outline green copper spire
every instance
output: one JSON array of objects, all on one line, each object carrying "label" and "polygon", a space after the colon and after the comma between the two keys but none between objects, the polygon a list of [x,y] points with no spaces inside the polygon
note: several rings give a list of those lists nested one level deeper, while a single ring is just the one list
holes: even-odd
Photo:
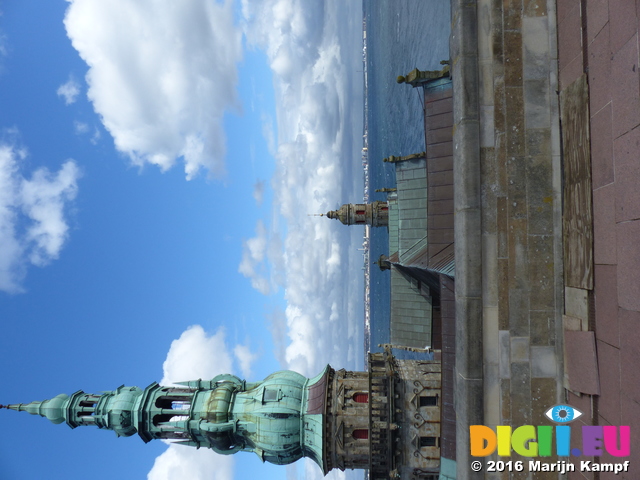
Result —
[{"label": "green copper spire", "polygon": [[308,412],[309,390],[323,374],[310,381],[300,374],[290,371],[279,371],[256,383],[248,383],[232,375],[219,375],[210,380],[182,381],[178,387],[166,387],[153,383],[143,390],[137,387],[119,387],[115,390],[96,395],[79,391],[69,396],[62,394],[45,401],[4,406],[4,408],[42,416],[57,424],[65,422],[72,428],[89,425],[113,431],[119,436],[131,436],[137,433],[145,443],[155,439],[168,439],[191,446],[210,448],[220,454],[233,454],[239,451],[254,452],[264,461],[276,464],[288,464],[304,456],[311,457],[324,469],[322,457],[322,430],[318,412]]}]

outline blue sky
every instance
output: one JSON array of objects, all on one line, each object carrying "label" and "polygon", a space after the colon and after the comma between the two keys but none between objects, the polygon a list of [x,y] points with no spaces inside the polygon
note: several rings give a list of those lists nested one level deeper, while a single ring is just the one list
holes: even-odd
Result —
[{"label": "blue sky", "polygon": [[[306,215],[362,198],[363,184],[360,156],[362,145],[362,7],[359,1],[253,0],[218,2],[211,0],[81,0],[48,2],[0,0],[0,315],[3,333],[0,337],[0,403],[30,402],[81,390],[96,393],[118,387],[210,377],[228,371],[254,381],[277,369],[291,368],[311,377],[328,362],[339,368],[362,367],[363,290],[361,245],[363,231]],[[309,462],[286,468],[263,465],[250,453],[222,459],[209,452],[126,438],[87,427],[73,430],[26,414],[1,411],[0,479],[84,478],[228,479],[257,474],[262,478],[320,478],[319,468]]]}]

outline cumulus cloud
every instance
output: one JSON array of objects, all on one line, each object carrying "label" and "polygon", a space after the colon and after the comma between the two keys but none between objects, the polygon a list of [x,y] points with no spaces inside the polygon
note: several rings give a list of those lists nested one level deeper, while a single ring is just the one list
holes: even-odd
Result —
[{"label": "cumulus cloud", "polygon": [[282,281],[282,271],[283,267],[282,254],[282,243],[279,235],[275,232],[269,232],[262,220],[258,220],[256,226],[256,236],[243,242],[243,250],[242,259],[238,271],[251,280],[251,286],[263,294],[267,295],[275,292]]},{"label": "cumulus cloud", "polygon": [[68,226],[65,213],[77,193],[77,182],[80,176],[80,171],[73,160],[69,160],[63,164],[59,171],[54,173],[43,167],[33,172],[30,179],[21,175],[21,162],[26,158],[26,151],[10,144],[0,143],[0,246],[0,290],[11,293],[17,293],[22,291],[21,283],[24,278],[28,264],[43,266],[58,258],[64,244],[68,237]]},{"label": "cumulus cloud", "polygon": [[[287,305],[283,312],[275,312],[270,322],[279,357],[287,367],[308,375],[316,375],[327,362],[350,368],[362,363],[363,291],[362,258],[357,249],[362,243],[363,231],[321,218],[307,217],[309,213],[325,212],[337,204],[362,199],[363,186],[360,156],[362,128],[362,78],[354,75],[362,55],[361,4],[337,1],[279,0],[244,0],[242,4],[247,40],[266,51],[274,76],[278,136],[275,150],[276,168],[271,183],[278,214],[286,220],[286,237],[276,249],[266,228],[257,228],[255,237],[246,242],[240,271],[252,279],[253,287],[264,293],[269,291],[268,265],[271,261],[266,252],[271,251],[275,260],[279,261]],[[263,121],[265,138],[273,136],[269,121]]]},{"label": "cumulus cloud", "polygon": [[265,186],[265,182],[263,181],[257,181],[254,185],[253,193],[254,201],[255,199],[257,205],[260,206],[262,205],[264,198]]},{"label": "cumulus cloud", "polygon": [[[211,450],[203,448],[197,449],[187,446],[171,445],[165,452],[156,458],[152,469],[147,476],[148,480],[180,480],[184,479],[197,480],[209,480],[213,477],[217,480],[227,480],[233,478],[233,458],[216,454]],[[215,478],[211,475],[215,472]]]},{"label": "cumulus cloud", "polygon": [[57,90],[57,95],[64,98],[65,104],[69,105],[73,104],[76,100],[80,92],[80,86],[78,82],[70,74],[68,81],[60,86]]},{"label": "cumulus cloud", "polygon": [[176,382],[201,379],[210,379],[221,373],[230,373],[232,369],[232,357],[225,342],[224,330],[220,329],[213,335],[207,334],[201,325],[194,325],[185,330],[178,339],[174,340],[171,345],[163,366],[163,377],[160,383],[165,386]]},{"label": "cumulus cloud", "polygon": [[[176,382],[201,379],[210,379],[219,374],[232,372],[233,357],[226,343],[224,330],[220,329],[211,336],[199,325],[193,325],[183,332],[180,337],[172,342],[163,367],[163,377],[160,383],[165,386]],[[232,457],[219,455],[208,449],[201,449],[171,444],[166,451],[157,457],[151,470],[148,474],[148,480],[180,480],[186,478],[196,480],[207,480],[211,478],[212,472],[216,472],[216,480],[229,480],[233,478],[234,461]]]},{"label": "cumulus cloud", "polygon": [[74,121],[74,133],[77,135],[81,135],[86,133],[89,131],[89,127],[86,123],[78,121]]},{"label": "cumulus cloud", "polygon": [[234,348],[234,355],[239,365],[241,373],[244,378],[252,378],[253,374],[252,371],[252,367],[253,363],[257,360],[258,354],[252,352],[251,348],[247,345],[236,345]]},{"label": "cumulus cloud", "polygon": [[65,27],[74,47],[89,67],[86,78],[89,98],[107,130],[112,135],[116,148],[127,155],[135,165],[154,164],[164,171],[171,167],[178,158],[182,158],[187,179],[193,178],[201,168],[218,175],[224,173],[225,138],[223,127],[224,110],[236,107],[237,64],[242,56],[241,32],[234,24],[233,1],[227,0],[221,3],[207,0],[185,0],[178,2],[164,0],[68,0],[70,4],[64,19]]}]

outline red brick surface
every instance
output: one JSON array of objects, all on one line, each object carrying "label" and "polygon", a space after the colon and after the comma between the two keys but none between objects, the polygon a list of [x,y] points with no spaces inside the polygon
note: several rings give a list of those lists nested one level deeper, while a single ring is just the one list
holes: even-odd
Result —
[{"label": "red brick surface", "polygon": [[615,347],[619,347],[618,310],[617,285],[617,269],[616,265],[595,265],[595,299],[597,328],[596,333],[596,338]]},{"label": "red brick surface", "polygon": [[592,187],[596,189],[614,182],[613,146],[612,139],[612,126],[611,103],[606,103],[608,104],[596,113],[592,113],[591,124],[591,128],[592,146],[591,150],[592,172]]},{"label": "red brick surface", "polygon": [[[588,75],[591,123],[590,127],[594,214],[595,325],[601,394],[597,399],[597,421],[602,424],[631,425],[631,457],[623,459],[632,461],[630,471],[617,476],[602,472],[599,479],[617,478],[640,479],[640,448],[633,447],[640,444],[640,54],[638,28],[640,24],[640,0],[586,0],[586,12],[581,11],[579,1],[557,0],[560,89],[564,88],[585,71]],[[588,397],[579,398],[569,392],[569,402],[587,414],[581,420],[589,422]],[[586,16],[586,22],[575,20],[576,13]],[[603,455],[601,462],[618,460]],[[589,63],[581,69],[583,54]],[[584,478],[579,474],[571,474],[568,478]],[[581,51],[576,53],[576,45],[580,45]],[[587,31],[580,30],[585,22]],[[581,44],[584,33],[586,45]]]}]

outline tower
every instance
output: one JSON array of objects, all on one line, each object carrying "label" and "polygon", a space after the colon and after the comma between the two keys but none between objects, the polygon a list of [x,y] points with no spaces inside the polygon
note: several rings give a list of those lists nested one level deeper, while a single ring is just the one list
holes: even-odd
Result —
[{"label": "tower", "polygon": [[177,386],[162,386],[154,382],[144,389],[122,386],[98,395],[78,391],[70,395],[62,394],[47,400],[0,407],[45,417],[55,424],[65,423],[72,428],[91,425],[114,432],[120,437],[137,435],[146,443],[154,439],[166,439],[189,446],[210,448],[219,454],[228,455],[243,451],[256,453],[263,462],[285,465],[304,457],[310,458],[326,473],[333,469],[369,469],[372,480],[403,478],[415,480],[436,478],[439,467],[439,411],[440,374],[439,361],[426,359],[419,361],[396,360],[388,349],[385,353],[369,354],[369,372],[336,370],[329,366],[311,380],[293,371],[277,371],[260,382],[250,383],[228,374],[218,375],[212,379],[181,382]]},{"label": "tower", "polygon": [[344,225],[369,225],[374,227],[381,226],[388,226],[389,211],[387,202],[379,201],[365,204],[344,204],[338,210],[330,211],[326,214],[327,217],[340,220]]}]

